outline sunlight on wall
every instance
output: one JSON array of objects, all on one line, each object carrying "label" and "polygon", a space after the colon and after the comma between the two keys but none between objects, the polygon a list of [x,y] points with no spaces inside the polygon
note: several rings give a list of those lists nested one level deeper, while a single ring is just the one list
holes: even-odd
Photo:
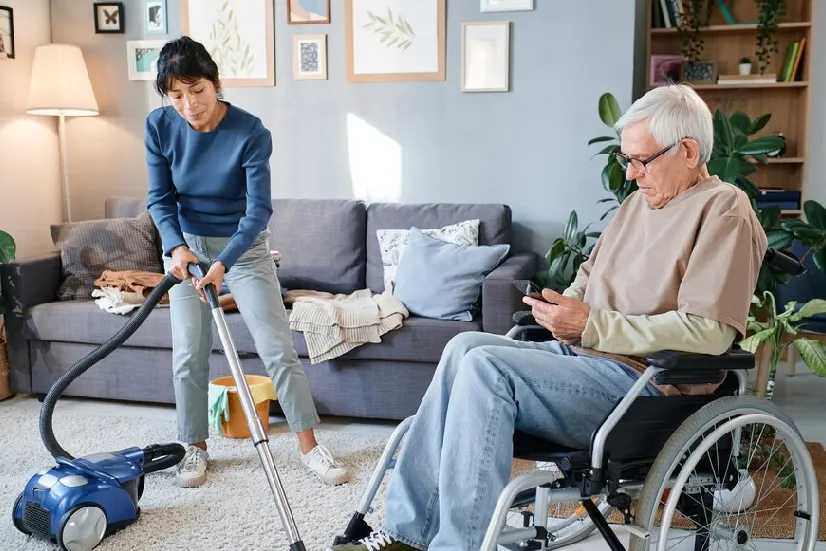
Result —
[{"label": "sunlight on wall", "polygon": [[369,202],[398,202],[401,197],[401,148],[398,143],[372,126],[362,119],[350,113],[347,117],[349,164],[354,197]]}]

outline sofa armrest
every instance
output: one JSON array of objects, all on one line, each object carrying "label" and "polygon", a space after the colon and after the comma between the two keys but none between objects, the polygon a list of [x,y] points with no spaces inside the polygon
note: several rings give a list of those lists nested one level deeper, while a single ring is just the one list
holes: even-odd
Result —
[{"label": "sofa armrest", "polygon": [[538,267],[538,255],[534,252],[525,252],[512,255],[488,275],[483,282],[482,289],[482,331],[498,334],[506,334],[513,326],[512,315],[518,310],[525,308],[521,295],[512,282],[516,279],[530,279],[536,274]]},{"label": "sofa armrest", "polygon": [[0,289],[7,308],[5,315],[5,323],[7,335],[7,348],[10,366],[11,387],[14,392],[23,393],[31,393],[31,365],[28,344],[23,332],[28,309],[36,305],[55,301],[62,276],[62,265],[59,251],[21,260],[0,266]]}]

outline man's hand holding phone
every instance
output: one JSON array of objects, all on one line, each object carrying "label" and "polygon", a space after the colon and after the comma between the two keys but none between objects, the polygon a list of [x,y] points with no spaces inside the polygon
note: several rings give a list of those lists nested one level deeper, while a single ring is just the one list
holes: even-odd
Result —
[{"label": "man's hand holding phone", "polygon": [[580,342],[590,314],[590,307],[585,303],[575,298],[565,296],[549,288],[539,289],[539,287],[529,280],[517,280],[513,283],[524,293],[523,302],[531,306],[533,316],[537,323],[549,330],[556,339],[567,344],[576,344]]}]

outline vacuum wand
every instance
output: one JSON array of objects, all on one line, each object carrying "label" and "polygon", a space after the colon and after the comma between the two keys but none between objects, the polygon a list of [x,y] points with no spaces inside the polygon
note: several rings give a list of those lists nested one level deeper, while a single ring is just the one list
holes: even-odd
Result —
[{"label": "vacuum wand", "polygon": [[[247,382],[233,341],[230,335],[224,314],[219,302],[217,290],[213,284],[208,284],[202,289],[213,316],[226,357],[237,389],[238,395],[251,437],[258,454],[275,501],[280,518],[290,542],[290,551],[305,551],[305,547],[301,539],[290,508],[284,489],[277,472],[272,454],[268,444],[268,437],[257,414],[251,391]],[[203,265],[193,263],[188,265],[188,272],[198,280],[204,279],[207,271]]]}]

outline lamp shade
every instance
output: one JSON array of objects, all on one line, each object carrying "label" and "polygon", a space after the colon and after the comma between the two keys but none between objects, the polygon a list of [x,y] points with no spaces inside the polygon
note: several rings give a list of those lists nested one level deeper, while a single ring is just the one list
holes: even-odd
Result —
[{"label": "lamp shade", "polygon": [[65,44],[48,44],[39,46],[35,50],[31,80],[26,108],[27,113],[37,115],[95,116],[99,114],[97,102],[93,92],[83,55],[79,47]]}]

